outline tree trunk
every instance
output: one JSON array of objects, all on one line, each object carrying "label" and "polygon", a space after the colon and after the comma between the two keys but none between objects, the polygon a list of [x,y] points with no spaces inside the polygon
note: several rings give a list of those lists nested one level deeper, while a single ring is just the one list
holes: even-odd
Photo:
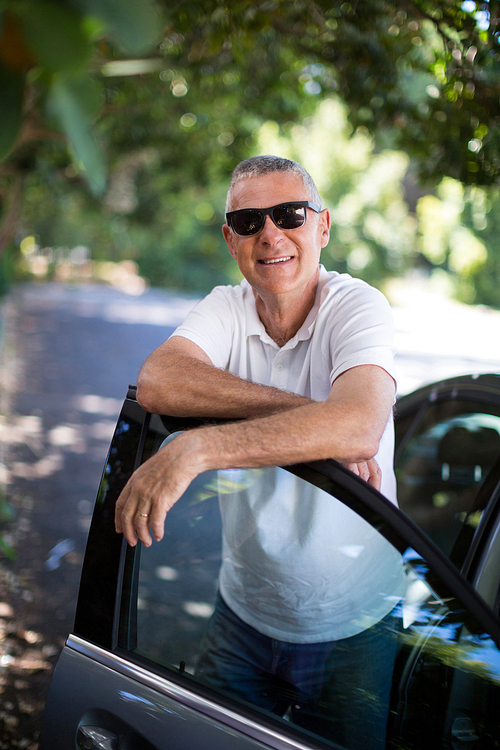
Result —
[{"label": "tree trunk", "polygon": [[0,258],[5,250],[14,237],[17,229],[20,217],[23,200],[24,176],[22,172],[18,172],[14,175],[12,184],[3,202],[3,209],[1,213],[0,224]]}]

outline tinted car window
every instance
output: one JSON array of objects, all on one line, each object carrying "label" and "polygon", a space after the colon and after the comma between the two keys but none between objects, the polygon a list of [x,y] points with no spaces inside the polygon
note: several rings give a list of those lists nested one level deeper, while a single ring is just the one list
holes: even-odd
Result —
[{"label": "tinted car window", "polygon": [[[398,426],[399,435],[409,434],[397,453],[396,472],[398,487],[398,499],[400,506],[432,539],[447,555],[451,555],[458,537],[463,527],[467,526],[472,533],[480,522],[484,506],[479,500],[480,492],[490,471],[500,458],[500,411],[493,406],[457,400],[446,400],[429,405],[421,416],[414,413],[407,416]],[[455,555],[454,559],[459,565],[464,561]],[[468,549],[464,546],[461,551],[465,554]]]},{"label": "tinted car window", "polygon": [[[161,543],[134,553],[134,584],[126,594],[123,646],[144,662],[197,690],[209,691],[216,700],[234,702],[243,711],[257,711],[262,721],[271,722],[305,742],[308,737],[340,748],[369,747],[347,738],[338,699],[331,699],[330,676],[320,687],[317,699],[308,705],[305,693],[298,695],[282,676],[280,698],[273,708],[241,696],[238,690],[207,683],[199,669],[206,647],[205,635],[215,606],[222,553],[221,508],[246,503],[284,490],[287,505],[292,491],[299,491],[305,520],[312,504],[326,504],[331,513],[332,525],[324,529],[321,548],[323,576],[311,586],[300,563],[301,540],[284,539],[282,553],[288,556],[293,590],[302,601],[303,620],[314,619],[315,608],[323,603],[322,592],[333,580],[344,604],[344,623],[362,633],[381,624],[385,646],[375,651],[385,663],[376,680],[389,673],[387,743],[392,748],[462,747],[461,743],[478,742],[479,747],[494,748],[500,723],[491,707],[499,702],[500,654],[493,640],[437,578],[428,563],[378,517],[359,505],[355,494],[336,488],[337,499],[327,492],[336,485],[314,475],[298,477],[281,468],[265,469],[207,473],[198,477],[167,517],[165,537]],[[358,663],[357,682],[363,705],[380,701],[379,685],[370,678],[371,667],[365,658]],[[169,432],[163,420],[153,416],[146,441],[144,458],[160,447]],[[352,666],[343,671],[341,658],[334,678],[345,684],[352,678]],[[241,527],[238,544],[251,544],[252,529]],[[279,538],[281,528],[272,529]]]}]

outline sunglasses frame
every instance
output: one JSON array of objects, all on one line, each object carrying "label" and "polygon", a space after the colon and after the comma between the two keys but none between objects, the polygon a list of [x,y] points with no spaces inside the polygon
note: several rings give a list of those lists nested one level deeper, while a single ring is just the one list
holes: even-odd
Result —
[{"label": "sunglasses frame", "polygon": [[[266,216],[270,216],[274,224],[280,229],[287,231],[301,227],[305,225],[307,218],[307,210],[305,211],[303,223],[296,227],[292,227],[288,229],[281,227],[277,224],[273,214],[274,210],[280,208],[287,206],[299,206],[306,209],[310,208],[319,214],[322,209],[315,203],[308,201],[291,201],[284,202],[268,208],[246,208],[226,213],[226,222],[233,232],[239,236],[244,237],[254,236],[260,232],[264,228]],[[233,220],[233,216],[248,211],[252,211],[260,213],[262,222],[259,228],[254,232],[246,234],[241,234],[234,229]]]}]

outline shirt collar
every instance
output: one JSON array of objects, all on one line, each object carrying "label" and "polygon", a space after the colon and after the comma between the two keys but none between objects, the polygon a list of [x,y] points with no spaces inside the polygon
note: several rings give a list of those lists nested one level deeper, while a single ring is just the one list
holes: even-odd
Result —
[{"label": "shirt collar", "polygon": [[[319,276],[315,299],[313,306],[301,327],[292,339],[285,344],[282,348],[284,350],[293,348],[301,341],[310,339],[313,333],[320,306],[328,294],[328,290],[324,288],[330,277],[324,266],[319,264]],[[244,278],[241,283],[244,292],[244,302],[246,310],[246,337],[254,335],[259,336],[262,342],[271,345],[275,348],[280,348],[267,333],[258,315],[255,304],[255,300],[251,286]]]}]

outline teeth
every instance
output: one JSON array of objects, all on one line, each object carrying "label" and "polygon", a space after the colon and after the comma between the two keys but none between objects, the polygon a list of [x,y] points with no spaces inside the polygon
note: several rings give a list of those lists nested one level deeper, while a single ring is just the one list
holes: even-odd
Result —
[{"label": "teeth", "polygon": [[286,257],[274,259],[270,259],[266,260],[264,258],[261,262],[265,264],[274,264],[284,262],[292,259],[292,256],[288,256]]}]

